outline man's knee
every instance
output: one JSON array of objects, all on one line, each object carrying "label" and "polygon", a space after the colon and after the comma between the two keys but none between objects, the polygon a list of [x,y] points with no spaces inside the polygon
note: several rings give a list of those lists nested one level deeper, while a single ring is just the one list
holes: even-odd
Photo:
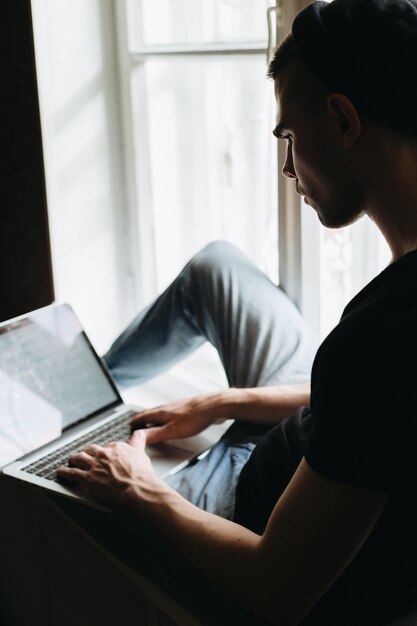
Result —
[{"label": "man's knee", "polygon": [[200,277],[211,277],[219,272],[223,272],[237,262],[242,260],[243,256],[236,246],[229,242],[222,240],[218,240],[209,243],[191,259],[190,266],[193,272],[197,272]]}]

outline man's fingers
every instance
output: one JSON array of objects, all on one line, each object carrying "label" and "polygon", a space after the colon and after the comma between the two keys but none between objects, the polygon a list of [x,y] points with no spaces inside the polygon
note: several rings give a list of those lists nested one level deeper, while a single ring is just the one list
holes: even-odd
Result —
[{"label": "man's fingers", "polygon": [[144,450],[147,440],[147,439],[145,435],[145,431],[141,429],[137,430],[135,430],[132,434],[129,441],[129,445],[139,450],[140,449]]},{"label": "man's fingers", "polygon": [[82,451],[92,457],[96,457],[102,448],[102,447],[97,444],[91,444]]},{"label": "man's fingers", "polygon": [[85,451],[81,451],[70,456],[68,460],[68,464],[70,467],[74,467],[85,470],[89,470],[93,461],[92,456]]},{"label": "man's fingers", "polygon": [[164,419],[158,412],[154,411],[147,411],[144,413],[140,413],[133,416],[130,423],[132,427],[136,428],[145,427],[149,424],[155,424],[164,423]]},{"label": "man's fingers", "polygon": [[84,470],[76,467],[66,467],[62,466],[57,469],[57,474],[60,478],[76,483],[82,483],[85,479],[88,472]]},{"label": "man's fingers", "polygon": [[153,445],[167,440],[168,439],[173,438],[171,424],[166,424],[166,425],[149,428],[145,430],[134,431],[143,433],[144,437],[146,441],[146,445]]},{"label": "man's fingers", "polygon": [[159,443],[173,437],[171,424],[165,424],[167,425],[158,426],[145,429],[139,429],[134,431],[128,443],[136,448],[144,449],[146,445],[151,445]]}]

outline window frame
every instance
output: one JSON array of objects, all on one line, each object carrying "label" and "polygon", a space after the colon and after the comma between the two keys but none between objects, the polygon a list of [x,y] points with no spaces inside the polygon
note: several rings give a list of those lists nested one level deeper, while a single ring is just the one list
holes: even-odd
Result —
[{"label": "window frame", "polygon": [[[318,336],[320,328],[319,290],[320,266],[319,229],[314,216],[306,211],[302,211],[302,201],[295,189],[293,182],[281,175],[280,182],[278,189],[279,259],[279,269],[280,285],[300,310],[313,332]],[[276,41],[280,42],[291,29],[292,22],[297,14],[310,3],[309,0],[283,0],[277,3],[277,27]],[[278,141],[278,169],[280,174],[286,161],[286,149],[285,142]]]}]

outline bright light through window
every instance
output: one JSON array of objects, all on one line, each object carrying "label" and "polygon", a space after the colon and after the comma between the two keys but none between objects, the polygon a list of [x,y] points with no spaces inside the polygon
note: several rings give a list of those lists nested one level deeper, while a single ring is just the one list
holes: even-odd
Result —
[{"label": "bright light through window", "polygon": [[278,281],[278,245],[276,143],[272,136],[275,114],[273,85],[266,77],[267,20],[266,13],[271,1],[189,0],[157,2],[128,2],[129,48],[132,60],[131,80],[133,132],[137,157],[136,176],[139,185],[148,185],[147,202],[138,203],[138,217],[144,211],[148,211],[153,251],[155,293],[164,288],[189,258],[208,242],[218,239],[228,239],[251,257],[274,281]]}]

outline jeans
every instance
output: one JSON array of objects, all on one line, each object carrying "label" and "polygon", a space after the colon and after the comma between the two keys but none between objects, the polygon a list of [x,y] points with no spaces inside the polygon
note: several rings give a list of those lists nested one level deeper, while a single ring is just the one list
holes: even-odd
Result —
[{"label": "jeans", "polygon": [[[137,315],[111,346],[104,358],[116,381],[122,387],[137,385],[166,370],[208,341],[217,349],[230,387],[250,387],[307,382],[318,344],[294,305],[280,288],[273,284],[256,266],[230,243],[214,241],[190,260],[172,284],[152,303]],[[77,505],[69,503],[64,505],[80,523],[119,556],[169,590],[174,597],[191,611],[203,613],[217,625],[259,624],[263,622],[236,605],[188,567],[175,553],[175,549],[138,520],[132,520],[130,515],[109,518],[100,513],[77,509]],[[235,489],[241,470],[267,427],[236,421],[202,460],[167,478],[168,483],[196,506],[229,519],[233,517]]]},{"label": "jeans", "polygon": [[317,343],[295,306],[280,288],[271,281],[233,245],[225,242],[215,242],[208,245],[190,260],[172,284],[152,303],[136,316],[115,341],[104,357],[115,379],[121,387],[137,385],[166,370],[208,341],[217,349],[230,387],[251,387],[308,381]]}]

